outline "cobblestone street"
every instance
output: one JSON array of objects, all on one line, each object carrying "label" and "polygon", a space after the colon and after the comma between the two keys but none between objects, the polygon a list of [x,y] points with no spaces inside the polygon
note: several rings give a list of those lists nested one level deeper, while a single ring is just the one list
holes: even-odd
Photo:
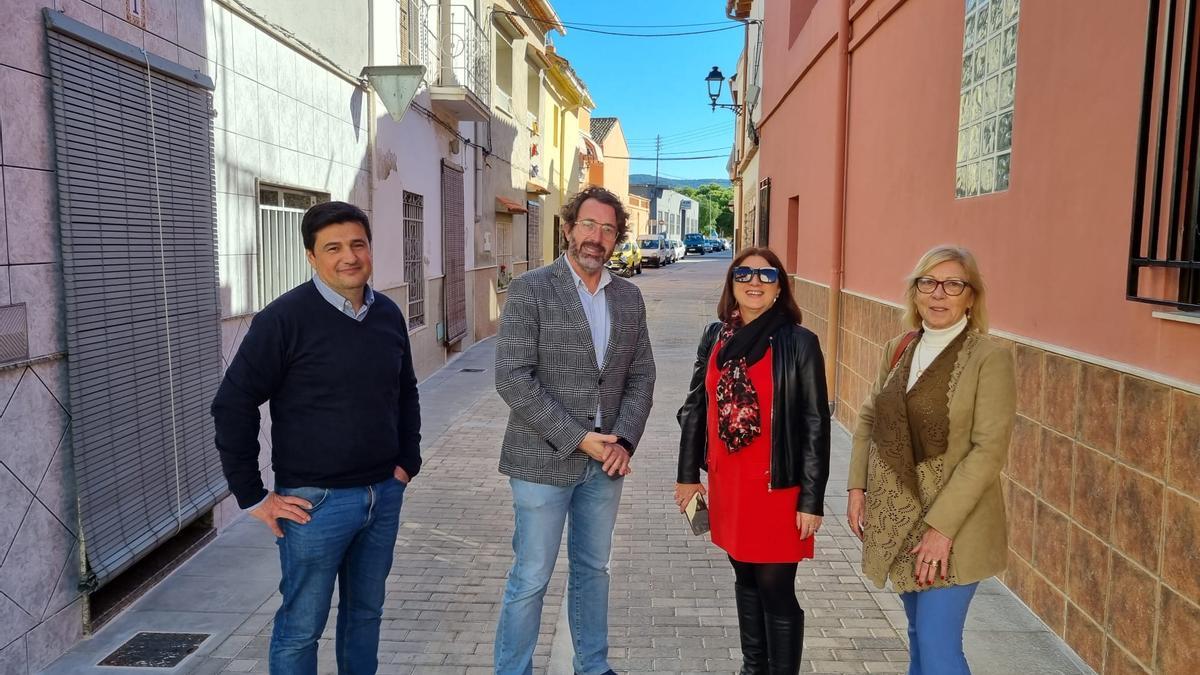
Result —
[{"label": "cobblestone street", "polygon": [[[512,516],[508,481],[495,470],[507,409],[493,389],[491,340],[476,347],[420,386],[426,419],[425,467],[407,494],[386,605],[380,673],[491,673],[493,634],[511,549]],[[612,561],[611,658],[618,673],[736,672],[740,664],[731,569],[723,553],[704,538],[692,537],[672,501],[678,433],[674,414],[683,397],[700,330],[713,314],[728,255],[697,257],[635,278],[646,298],[658,372],[654,410],[625,486]],[[277,601],[278,562],[269,531],[244,518],[124,615],[58,661],[49,673],[123,672],[117,668],[89,669],[136,630],[189,630],[213,634],[176,673],[266,672],[270,623]],[[807,618],[803,672],[900,673],[907,669],[903,611],[896,595],[873,588],[857,574],[858,543],[843,525],[848,436],[835,424],[834,466],[816,558],[801,565],[798,586]],[[977,675],[1091,672],[1002,585],[992,581],[982,586],[968,623],[968,656]],[[564,556],[547,595],[535,671],[570,674],[571,642],[561,618],[565,568]],[[331,642],[322,645],[322,672],[333,672]]]}]

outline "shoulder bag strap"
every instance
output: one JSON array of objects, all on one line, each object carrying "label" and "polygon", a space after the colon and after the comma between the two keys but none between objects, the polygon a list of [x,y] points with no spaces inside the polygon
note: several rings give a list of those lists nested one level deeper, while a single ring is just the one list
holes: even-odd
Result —
[{"label": "shoulder bag strap", "polygon": [[920,335],[920,331],[915,330],[907,333],[900,341],[891,357],[889,370],[895,368],[906,348]]}]

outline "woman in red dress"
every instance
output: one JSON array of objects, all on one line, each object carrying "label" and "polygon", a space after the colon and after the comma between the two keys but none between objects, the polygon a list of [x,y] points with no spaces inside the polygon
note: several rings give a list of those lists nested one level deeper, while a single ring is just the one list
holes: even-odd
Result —
[{"label": "woman in red dress", "polygon": [[[696,493],[708,495],[712,541],[728,553],[734,572],[744,674],[798,674],[802,649],[804,615],[796,599],[794,583],[799,561],[813,556],[813,537],[822,523],[824,494],[829,468],[830,423],[823,359],[817,336],[801,326],[801,314],[792,295],[790,281],[778,257],[767,248],[748,248],[733,259],[718,308],[719,321],[707,327],[702,337],[688,396],[678,415],[682,431],[675,500],[682,511]],[[700,483],[700,470],[709,473],[708,490]]]}]

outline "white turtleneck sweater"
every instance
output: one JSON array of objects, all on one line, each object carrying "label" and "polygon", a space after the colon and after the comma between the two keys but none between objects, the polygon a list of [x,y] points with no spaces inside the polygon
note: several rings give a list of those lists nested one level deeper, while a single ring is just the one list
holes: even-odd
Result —
[{"label": "white turtleneck sweater", "polygon": [[964,315],[955,325],[942,329],[934,329],[923,323],[923,333],[916,346],[908,381],[906,391],[911,390],[920,376],[933,362],[949,344],[965,330],[969,319]]}]

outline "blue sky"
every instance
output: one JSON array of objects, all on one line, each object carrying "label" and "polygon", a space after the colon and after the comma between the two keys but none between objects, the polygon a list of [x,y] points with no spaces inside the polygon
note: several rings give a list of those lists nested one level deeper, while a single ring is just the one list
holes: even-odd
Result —
[{"label": "blue sky", "polygon": [[[726,77],[734,73],[745,30],[724,16],[725,0],[603,0],[556,0],[553,5],[564,23],[611,24],[622,26],[651,26],[721,22],[712,25],[672,28],[593,27],[597,30],[631,33],[653,33],[709,30],[734,26],[728,30],[684,37],[633,38],[596,34],[568,27],[565,37],[553,31],[550,36],[560,54],[567,58],[587,85],[597,105],[593,116],[617,116],[630,143],[631,157],[654,156],[654,135],[663,135],[663,156],[721,155],[715,159],[688,161],[665,161],[660,164],[660,175],[678,178],[728,178],[725,168],[733,137],[734,114],[727,109],[710,110],[704,78],[714,64],[719,66]],[[631,173],[654,173],[654,161],[631,161]],[[728,91],[723,89],[721,102],[729,103]]]}]

